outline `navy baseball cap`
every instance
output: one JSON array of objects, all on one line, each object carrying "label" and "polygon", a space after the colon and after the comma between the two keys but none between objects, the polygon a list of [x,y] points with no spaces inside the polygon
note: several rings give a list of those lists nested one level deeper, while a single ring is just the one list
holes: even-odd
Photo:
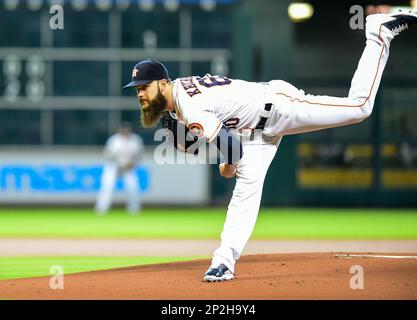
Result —
[{"label": "navy baseball cap", "polygon": [[169,79],[169,75],[167,70],[165,66],[160,62],[155,60],[148,59],[138,62],[134,67],[132,73],[132,81],[122,88],[125,89],[130,87],[134,87],[148,83],[154,81],[154,80]]}]

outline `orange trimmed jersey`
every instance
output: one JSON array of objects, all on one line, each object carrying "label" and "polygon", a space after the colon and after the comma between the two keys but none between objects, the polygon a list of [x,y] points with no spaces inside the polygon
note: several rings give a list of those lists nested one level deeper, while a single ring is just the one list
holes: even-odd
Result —
[{"label": "orange trimmed jersey", "polygon": [[174,117],[181,123],[185,125],[197,135],[204,138],[207,142],[211,142],[217,135],[223,123],[229,129],[255,128],[259,120],[259,114],[264,105],[264,85],[260,83],[249,82],[242,80],[232,79],[222,76],[214,76],[207,74],[203,77],[193,76],[174,80],[173,95],[177,109]]}]

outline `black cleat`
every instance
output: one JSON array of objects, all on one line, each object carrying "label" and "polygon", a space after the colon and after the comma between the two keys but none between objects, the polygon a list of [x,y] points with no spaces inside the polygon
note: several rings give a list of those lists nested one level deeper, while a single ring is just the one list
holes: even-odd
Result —
[{"label": "black cleat", "polygon": [[234,276],[232,272],[223,264],[221,264],[217,267],[212,267],[208,269],[204,276],[204,281],[211,282],[218,282],[223,281],[232,280]]},{"label": "black cleat", "polygon": [[411,11],[407,11],[399,10],[399,11],[392,14],[391,13],[390,17],[395,19],[393,19],[382,24],[384,26],[392,32],[395,36],[402,32],[403,31],[414,25],[417,25],[417,14]]}]

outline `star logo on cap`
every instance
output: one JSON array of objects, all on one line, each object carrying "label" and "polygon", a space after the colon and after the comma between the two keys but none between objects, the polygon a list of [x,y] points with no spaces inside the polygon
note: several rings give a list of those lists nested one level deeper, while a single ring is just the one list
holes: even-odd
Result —
[{"label": "star logo on cap", "polygon": [[139,73],[139,70],[137,69],[133,69],[132,76],[132,78],[137,78]]}]

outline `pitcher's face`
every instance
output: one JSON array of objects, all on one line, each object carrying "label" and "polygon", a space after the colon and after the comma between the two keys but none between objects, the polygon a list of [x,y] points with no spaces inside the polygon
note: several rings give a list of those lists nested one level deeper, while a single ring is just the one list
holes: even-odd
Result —
[{"label": "pitcher's face", "polygon": [[167,106],[167,100],[160,90],[159,83],[158,81],[153,81],[149,83],[142,85],[136,87],[136,94],[138,98],[140,103],[141,119],[142,126],[146,128],[150,128],[155,126],[159,121],[161,117]]}]

